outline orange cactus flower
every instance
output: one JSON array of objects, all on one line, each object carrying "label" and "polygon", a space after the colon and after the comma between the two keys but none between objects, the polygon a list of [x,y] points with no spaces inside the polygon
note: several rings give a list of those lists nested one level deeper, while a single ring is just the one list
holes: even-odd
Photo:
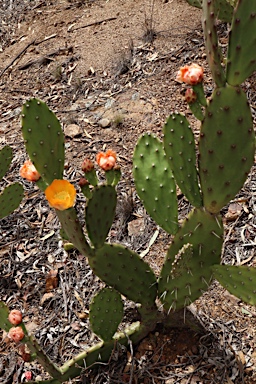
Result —
[{"label": "orange cactus flower", "polygon": [[185,66],[180,68],[177,75],[176,80],[180,82],[184,82],[187,84],[191,85],[195,85],[203,81],[203,68],[197,64],[193,63],[193,64]]},{"label": "orange cactus flower", "polygon": [[73,206],[75,202],[76,192],[75,188],[71,183],[66,180],[58,180],[56,179],[46,188],[45,193],[46,199],[47,199],[51,207],[52,207],[58,210],[65,210]]},{"label": "orange cactus flower", "polygon": [[40,175],[33,164],[30,160],[26,160],[23,165],[20,169],[20,176],[28,180],[29,181],[37,181],[40,177]]},{"label": "orange cactus flower", "polygon": [[23,330],[19,325],[18,327],[14,327],[10,328],[9,333],[8,331],[8,336],[9,338],[17,343],[23,339],[25,335]]},{"label": "orange cactus flower", "polygon": [[110,150],[109,149],[106,153],[100,152],[96,155],[96,160],[98,164],[103,170],[107,171],[113,169],[116,163],[116,154],[114,151]]},{"label": "orange cactus flower", "polygon": [[8,318],[11,324],[16,325],[20,324],[22,321],[22,314],[19,310],[13,309],[15,310],[10,311]]}]

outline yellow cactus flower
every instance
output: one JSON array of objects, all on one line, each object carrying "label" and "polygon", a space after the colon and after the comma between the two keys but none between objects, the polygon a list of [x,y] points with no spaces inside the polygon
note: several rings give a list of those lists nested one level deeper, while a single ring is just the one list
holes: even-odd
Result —
[{"label": "yellow cactus flower", "polygon": [[76,192],[76,191],[74,187],[71,183],[66,180],[58,180],[56,179],[46,188],[45,193],[46,199],[47,199],[51,207],[52,207],[58,210],[65,210],[73,206],[75,202]]}]

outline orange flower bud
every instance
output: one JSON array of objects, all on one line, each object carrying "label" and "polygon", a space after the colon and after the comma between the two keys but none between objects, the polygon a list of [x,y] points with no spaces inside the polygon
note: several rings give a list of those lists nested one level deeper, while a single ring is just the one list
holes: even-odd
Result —
[{"label": "orange flower bud", "polygon": [[75,202],[76,192],[75,188],[71,183],[66,180],[58,180],[56,179],[46,188],[45,193],[46,199],[47,199],[51,207],[52,207],[58,210],[64,210],[69,208],[73,206]]},{"label": "orange flower bud", "polygon": [[185,99],[188,104],[191,104],[195,102],[197,98],[197,96],[193,89],[191,88],[187,88],[189,89],[186,89],[185,95]]},{"label": "orange flower bud", "polygon": [[82,164],[82,168],[83,172],[87,173],[88,172],[92,171],[94,169],[94,165],[92,161],[90,159],[86,158],[86,160],[85,158]]},{"label": "orange flower bud", "polygon": [[116,163],[116,154],[114,151],[110,150],[109,150],[105,153],[101,152],[96,155],[96,160],[98,164],[103,170],[107,171],[113,169]]},{"label": "orange flower bud", "polygon": [[195,85],[203,81],[203,68],[197,64],[193,63],[193,64],[182,67],[178,72],[176,79],[176,80],[180,82],[184,82],[190,85]]},{"label": "orange flower bud", "polygon": [[20,324],[22,320],[22,314],[19,310],[13,309],[15,310],[10,311],[8,318],[11,324],[16,325]]},{"label": "orange flower bud", "polygon": [[23,165],[20,169],[20,176],[28,180],[29,181],[37,181],[40,177],[40,175],[33,164],[30,160],[26,160]]},{"label": "orange flower bud", "polygon": [[23,329],[19,326],[17,327],[13,327],[9,330],[8,335],[9,338],[17,343],[23,339],[25,335]]}]

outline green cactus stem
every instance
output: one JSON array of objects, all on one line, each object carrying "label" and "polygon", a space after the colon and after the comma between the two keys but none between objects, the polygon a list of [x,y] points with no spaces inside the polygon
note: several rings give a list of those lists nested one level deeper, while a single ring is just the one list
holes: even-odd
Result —
[{"label": "green cactus stem", "polygon": [[231,293],[243,301],[251,305],[256,305],[256,268],[243,266],[216,265],[213,265],[212,269],[214,276],[222,285],[225,288]]},{"label": "green cactus stem", "polygon": [[178,215],[177,208],[176,187],[173,175],[170,169],[167,157],[164,151],[162,143],[154,136],[150,134],[143,134],[136,145],[133,157],[133,171],[135,182],[137,192],[150,216],[166,231],[173,234],[177,231],[178,227],[177,218]]},{"label": "green cactus stem", "polygon": [[204,205],[209,212],[216,213],[232,199],[239,191],[243,185],[254,162],[255,144],[255,137],[253,127],[252,117],[245,93],[240,89],[228,85],[225,87],[216,89],[206,110],[205,118],[202,124],[199,145],[199,154],[200,152],[199,164],[200,182],[202,190]]},{"label": "green cactus stem", "polygon": [[44,102],[36,99],[31,99],[26,101],[22,109],[22,132],[26,148],[30,158],[39,173],[46,183],[50,184],[55,179],[63,179],[64,159],[64,135],[59,122],[55,115],[47,106]]},{"label": "green cactus stem", "polygon": [[210,67],[213,79],[218,87],[224,86],[226,82],[225,75],[221,65],[221,55],[218,44],[218,40],[216,28],[215,24],[215,20],[216,14],[214,8],[214,0],[203,0],[203,25],[205,40],[206,50],[208,62]]},{"label": "green cactus stem", "polygon": [[174,311],[185,307],[198,298],[208,287],[212,280],[212,273],[211,266],[220,262],[221,251],[223,239],[223,228],[220,216],[212,215],[202,209],[195,209],[189,214],[188,218],[176,234],[169,249],[160,275],[159,284],[159,296],[164,306],[167,311]]},{"label": "green cactus stem", "polygon": [[106,186],[104,185],[94,189],[91,199],[89,199],[86,209],[86,224],[88,235],[94,247],[97,248],[101,247],[104,243],[108,233],[110,229],[115,215],[116,203],[116,193],[115,188],[111,186]]},{"label": "green cactus stem", "polygon": [[167,120],[163,129],[164,135],[164,147],[168,160],[176,181],[181,190],[192,205],[198,207],[202,206],[202,199],[198,182],[198,173],[196,167],[196,157],[194,137],[189,123],[184,115],[177,113],[173,113]]},{"label": "green cactus stem", "polygon": [[104,341],[108,341],[112,339],[122,319],[123,315],[123,303],[120,294],[112,288],[106,287],[96,294],[93,299],[90,305],[90,317],[89,317],[92,330]]},{"label": "green cactus stem", "polygon": [[232,85],[239,85],[256,70],[256,18],[256,1],[254,0],[245,1],[239,0],[235,11],[232,23],[229,42],[227,61],[227,82]]},{"label": "green cactus stem", "polygon": [[62,211],[60,210],[55,210],[62,227],[62,229],[72,244],[84,255],[88,257],[94,253],[92,249],[85,238],[83,231],[76,212],[74,208],[70,208]]}]

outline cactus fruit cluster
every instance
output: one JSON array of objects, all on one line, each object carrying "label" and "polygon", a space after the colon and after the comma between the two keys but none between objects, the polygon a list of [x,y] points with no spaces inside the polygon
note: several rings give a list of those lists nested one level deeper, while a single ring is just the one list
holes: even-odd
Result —
[{"label": "cactus fruit cluster", "polygon": [[[193,102],[197,103],[195,115],[201,122],[199,142],[196,146],[192,126],[183,114],[172,113],[163,127],[163,142],[150,133],[142,135],[135,148],[133,156],[133,174],[137,192],[148,212],[158,225],[173,236],[158,278],[148,264],[135,252],[119,244],[105,242],[115,216],[117,195],[115,187],[120,177],[120,169],[115,165],[116,154],[110,151],[97,157],[98,164],[105,172],[105,183],[100,184],[93,164],[87,160],[83,163],[84,179],[79,183],[86,198],[85,229],[79,222],[74,205],[75,199],[69,182],[65,182],[65,190],[59,190],[63,178],[64,162],[64,136],[58,119],[41,100],[31,99],[24,104],[22,111],[22,130],[27,151],[40,177],[36,182],[41,190],[46,192],[47,201],[55,208],[64,234],[82,254],[87,257],[92,270],[107,285],[93,297],[90,307],[90,321],[92,329],[103,341],[74,357],[59,368],[54,365],[37,344],[33,336],[28,334],[22,321],[24,336],[20,341],[28,346],[31,352],[31,359],[36,357],[53,378],[44,383],[55,384],[61,383],[80,375],[83,367],[101,361],[107,361],[116,343],[127,345],[129,339],[136,343],[148,334],[155,326],[161,315],[156,303],[160,302],[164,312],[170,317],[177,311],[187,306],[206,291],[214,278],[232,293],[250,304],[256,305],[256,269],[221,265],[221,255],[224,236],[221,209],[239,192],[253,164],[255,151],[255,138],[251,113],[246,96],[240,85],[255,69],[255,38],[252,32],[256,30],[256,0],[241,0],[237,2],[232,22],[226,68],[224,68],[218,48],[218,41],[214,20],[231,6],[229,1],[198,0],[191,3],[203,8],[203,22],[208,59],[216,87],[210,99],[206,101],[203,92],[202,77],[197,65],[200,81],[198,85],[192,81],[194,99],[189,101],[193,112]],[[136,303],[141,319],[123,332],[117,332],[123,316],[122,295]],[[191,207],[191,211],[181,226],[178,220],[178,209],[176,185],[180,188]],[[8,332],[11,327],[8,308],[0,302],[0,326]],[[0,176],[9,166],[10,151],[7,147],[1,155]],[[67,196],[70,201],[66,207],[64,203]]]}]

